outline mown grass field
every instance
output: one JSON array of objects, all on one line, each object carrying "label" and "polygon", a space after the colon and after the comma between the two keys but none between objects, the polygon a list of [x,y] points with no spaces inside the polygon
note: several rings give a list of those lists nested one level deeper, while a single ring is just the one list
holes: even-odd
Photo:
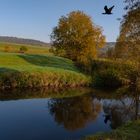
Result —
[{"label": "mown grass field", "polygon": [[49,49],[49,47],[47,46],[42,46],[28,45],[22,44],[8,43],[0,42],[0,52],[4,52],[7,51],[6,49],[8,46],[8,51],[10,53],[19,53],[20,47],[24,46],[28,48],[28,51],[25,53],[30,54],[50,54]]},{"label": "mown grass field", "polygon": [[[17,45],[13,46],[14,50],[13,52],[7,52],[1,51],[0,54],[0,88],[4,88],[27,87],[43,87],[41,86],[48,87],[61,87],[66,86],[64,87],[71,86],[73,87],[78,86],[85,85],[89,84],[90,78],[85,75],[82,73],[80,71],[71,60],[64,58],[55,56],[47,52],[48,49],[40,47],[30,46],[29,45],[28,52],[23,54],[24,53],[15,53],[19,48],[21,46]],[[1,50],[3,49],[2,45],[0,45]]]},{"label": "mown grass field", "polygon": [[65,70],[70,71],[77,72],[79,71],[71,60],[55,56],[50,55],[38,54],[28,54],[10,53],[0,53],[0,72],[5,71],[9,69],[11,72],[11,70],[22,71],[33,71],[31,72],[35,71],[42,72],[50,70],[54,71],[63,71]]}]

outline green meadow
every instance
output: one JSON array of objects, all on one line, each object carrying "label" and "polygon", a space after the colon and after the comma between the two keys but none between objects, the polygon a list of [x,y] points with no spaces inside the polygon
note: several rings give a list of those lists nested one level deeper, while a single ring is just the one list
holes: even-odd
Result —
[{"label": "green meadow", "polygon": [[17,88],[28,87],[65,87],[74,87],[88,85],[90,82],[90,78],[82,73],[75,65],[71,60],[64,58],[55,56],[49,53],[49,49],[48,48],[33,46],[27,46],[28,50],[26,53],[18,53],[18,49],[20,48],[20,45],[15,44],[15,47],[13,43],[10,52],[4,52],[4,44],[1,44],[0,47],[0,86],[2,89],[9,88],[14,88],[19,87]]}]

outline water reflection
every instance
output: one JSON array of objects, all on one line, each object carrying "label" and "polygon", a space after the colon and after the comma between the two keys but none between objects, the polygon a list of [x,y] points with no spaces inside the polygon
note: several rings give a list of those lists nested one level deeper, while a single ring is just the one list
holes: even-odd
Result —
[{"label": "water reflection", "polygon": [[109,120],[111,121],[111,126],[113,129],[116,128],[126,122],[130,120],[134,120],[135,116],[135,107],[133,103],[133,100],[128,98],[126,99],[124,99],[116,101],[105,101],[103,105],[104,113],[105,111],[106,116],[109,116]]},{"label": "water reflection", "polygon": [[100,112],[103,111],[104,121],[105,124],[110,124],[111,129],[115,129],[125,123],[132,120],[136,120],[140,115],[139,92],[133,89],[129,88],[122,88],[120,89],[119,89],[114,92],[115,96],[111,97],[109,95],[99,94],[94,93],[94,92],[90,94],[72,98],[51,99],[48,104],[49,106],[50,113],[54,116],[55,121],[59,124],[63,125],[66,129],[71,130],[75,130],[80,128],[84,128],[87,124],[93,122],[91,121],[96,121],[96,120]]},{"label": "water reflection", "polygon": [[[121,125],[128,121],[138,119],[140,116],[140,95],[138,91],[131,88],[126,87],[112,91],[103,90],[87,89],[63,89],[59,90],[39,89],[18,90],[6,91],[0,92],[0,112],[2,112],[0,116],[0,139],[7,139],[14,140],[21,139],[19,140],[38,139],[43,139],[41,140],[50,139],[79,139],[86,135],[94,134],[98,132],[106,132],[116,128]],[[26,137],[21,137],[22,134]],[[19,131],[23,129],[25,131]],[[32,130],[32,133],[29,131]]]},{"label": "water reflection", "polygon": [[49,104],[49,108],[52,115],[54,116],[55,120],[58,124],[62,124],[66,129],[71,130],[75,130],[80,128],[84,128],[86,125],[86,124],[96,120],[98,116],[101,111],[101,104],[97,99],[93,99],[91,96],[87,95],[85,96],[80,96],[73,98],[54,99],[51,99],[48,104]]},{"label": "water reflection", "polygon": [[124,97],[123,95],[119,100],[111,99],[113,100],[108,100],[104,99],[103,102],[103,108],[105,115],[106,119],[105,117],[105,122],[106,124],[108,120],[111,121],[111,128],[115,129],[116,128],[129,121],[136,120],[140,117],[140,105],[139,92],[135,89],[130,89],[129,87],[129,93],[131,93],[131,96],[126,96],[126,93]]},{"label": "water reflection", "polygon": [[44,98],[59,98],[68,97],[72,97],[76,96],[90,93],[93,90],[89,88],[78,88],[58,89],[54,89],[42,88],[40,89],[16,89],[0,91],[0,100],[3,101],[11,100],[26,99],[33,99],[37,98],[35,99]]}]

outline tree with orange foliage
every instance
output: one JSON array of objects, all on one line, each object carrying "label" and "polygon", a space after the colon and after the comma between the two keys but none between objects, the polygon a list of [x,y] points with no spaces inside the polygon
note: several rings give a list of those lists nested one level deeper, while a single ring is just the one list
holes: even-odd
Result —
[{"label": "tree with orange foliage", "polygon": [[115,53],[117,58],[121,58],[127,60],[128,60],[134,63],[138,73],[137,73],[135,77],[137,78],[135,81],[138,81],[137,79],[139,79],[140,75],[140,5],[139,0],[126,0],[124,1],[128,4],[127,5],[125,8],[127,11],[126,15],[123,18],[122,23],[121,21],[121,26],[120,35],[117,41],[115,48]]},{"label": "tree with orange foliage", "polygon": [[102,28],[96,25],[92,22],[91,17],[85,14],[84,12],[80,11],[73,11],[66,16],[62,16],[59,20],[58,25],[54,28],[52,33],[51,35],[52,43],[55,49],[56,54],[62,54],[60,55],[71,59],[79,63],[81,63],[87,65],[88,65],[91,60],[97,57],[98,52],[99,48],[101,48],[104,46],[105,42],[105,36],[103,36],[102,32]]}]

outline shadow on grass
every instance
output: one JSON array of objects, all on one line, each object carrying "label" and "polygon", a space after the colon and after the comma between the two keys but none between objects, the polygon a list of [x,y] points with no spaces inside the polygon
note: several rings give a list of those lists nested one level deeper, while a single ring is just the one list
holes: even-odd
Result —
[{"label": "shadow on grass", "polygon": [[20,72],[18,71],[13,69],[2,67],[0,67],[0,74],[3,73],[7,73]]},{"label": "shadow on grass", "polygon": [[75,71],[79,71],[78,70],[72,61],[67,59],[62,58],[54,56],[37,55],[33,55],[25,54],[23,55],[17,55],[20,57],[30,63],[34,65],[45,67],[50,67],[63,69]]}]

